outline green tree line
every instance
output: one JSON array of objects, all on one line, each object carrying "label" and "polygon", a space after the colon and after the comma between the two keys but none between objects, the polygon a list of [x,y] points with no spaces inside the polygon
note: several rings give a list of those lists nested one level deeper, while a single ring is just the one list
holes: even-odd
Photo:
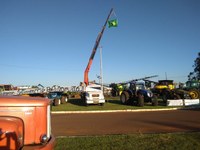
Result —
[{"label": "green tree line", "polygon": [[194,71],[190,72],[188,76],[188,80],[191,80],[189,81],[194,80],[200,80],[200,51],[198,54],[198,57],[195,59],[193,67],[194,69]]}]

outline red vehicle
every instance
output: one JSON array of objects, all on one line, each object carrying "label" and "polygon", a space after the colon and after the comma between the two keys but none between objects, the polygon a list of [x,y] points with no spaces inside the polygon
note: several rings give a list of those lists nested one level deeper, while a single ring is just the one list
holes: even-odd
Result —
[{"label": "red vehicle", "polygon": [[89,81],[88,74],[90,70],[94,57],[96,53],[96,51],[99,45],[101,39],[103,35],[104,31],[106,27],[106,25],[113,11],[113,8],[112,8],[109,14],[103,27],[100,33],[99,33],[95,42],[95,44],[90,57],[88,63],[88,64],[85,70],[84,75],[84,82],[87,87],[89,85]]},{"label": "red vehicle", "polygon": [[94,84],[95,85],[89,84],[89,78],[88,76],[92,63],[101,39],[103,34],[106,27],[106,25],[113,11],[113,9],[111,9],[111,10],[102,29],[100,33],[99,33],[95,42],[95,44],[90,57],[88,63],[84,72],[84,85],[83,83],[84,90],[81,94],[81,98],[84,100],[85,100],[86,105],[91,104],[99,104],[103,105],[105,103],[105,99],[102,91],[100,86],[98,87]]},{"label": "red vehicle", "polygon": [[50,102],[48,99],[35,97],[10,96],[9,96],[0,96],[0,149],[18,150],[21,149],[30,150],[35,149],[49,150],[53,149],[55,143],[55,139],[51,133],[51,125],[50,106]]}]

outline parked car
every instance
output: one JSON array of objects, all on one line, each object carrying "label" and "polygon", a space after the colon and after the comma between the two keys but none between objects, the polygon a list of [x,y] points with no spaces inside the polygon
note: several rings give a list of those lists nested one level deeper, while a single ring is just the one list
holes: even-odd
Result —
[{"label": "parked car", "polygon": [[53,92],[49,92],[47,95],[47,97],[51,100],[52,104],[52,105],[57,106],[61,104],[63,104],[67,102],[68,100],[68,95],[66,93],[59,91],[55,91]]}]

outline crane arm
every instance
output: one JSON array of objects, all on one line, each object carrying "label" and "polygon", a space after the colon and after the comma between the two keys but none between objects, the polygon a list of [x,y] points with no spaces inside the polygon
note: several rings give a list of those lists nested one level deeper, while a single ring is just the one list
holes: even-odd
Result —
[{"label": "crane arm", "polygon": [[104,31],[106,27],[106,25],[113,11],[113,8],[112,8],[109,14],[103,27],[100,33],[99,33],[95,42],[95,44],[90,57],[88,63],[88,64],[85,70],[84,75],[84,82],[86,86],[90,83],[89,82],[88,74],[90,70],[94,57],[96,53],[96,51],[98,47]]}]

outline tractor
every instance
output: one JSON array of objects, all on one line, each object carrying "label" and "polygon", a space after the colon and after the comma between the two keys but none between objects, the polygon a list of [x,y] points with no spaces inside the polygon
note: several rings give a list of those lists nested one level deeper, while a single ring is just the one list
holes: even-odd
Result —
[{"label": "tractor", "polygon": [[189,95],[190,95],[191,99],[199,99],[200,97],[200,82],[196,80],[190,80],[192,81],[187,81],[183,87],[183,90],[188,91]]},{"label": "tractor", "polygon": [[150,90],[147,90],[144,82],[139,82],[136,80],[132,80],[132,81],[127,83],[127,88],[123,90],[123,91],[120,96],[120,101],[124,104],[129,104],[133,105],[142,106],[140,107],[144,106],[144,102],[148,102],[152,103],[153,106],[157,106],[158,104],[157,97],[154,95],[153,94]]},{"label": "tractor", "polygon": [[124,90],[124,86],[121,84],[111,83],[113,84],[110,84],[111,89],[112,87],[111,93],[113,97],[118,96],[120,96],[123,90]]},{"label": "tractor", "polygon": [[188,92],[185,90],[180,88],[176,89],[174,85],[173,80],[159,80],[155,85],[153,89],[152,88],[152,92],[153,92],[155,96],[156,94],[158,98],[159,97],[165,102],[167,102],[168,99],[174,99],[172,100],[181,99],[191,99],[191,97],[190,97]]}]

